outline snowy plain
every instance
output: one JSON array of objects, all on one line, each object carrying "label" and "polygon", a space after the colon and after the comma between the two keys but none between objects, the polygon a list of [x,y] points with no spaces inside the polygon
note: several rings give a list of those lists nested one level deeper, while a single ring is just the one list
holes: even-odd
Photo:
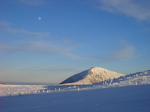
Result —
[{"label": "snowy plain", "polygon": [[141,72],[121,77],[117,79],[106,81],[100,83],[88,85],[58,85],[54,86],[38,85],[0,85],[0,112],[55,112],[150,112],[150,71],[144,71],[146,72]]}]

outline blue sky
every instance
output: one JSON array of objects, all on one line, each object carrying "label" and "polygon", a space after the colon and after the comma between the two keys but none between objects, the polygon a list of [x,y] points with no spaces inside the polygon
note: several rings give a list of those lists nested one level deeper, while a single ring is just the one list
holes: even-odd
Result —
[{"label": "blue sky", "polygon": [[148,0],[83,0],[4,0],[0,2],[0,73],[0,81],[23,82],[42,82],[51,83],[60,82],[72,75],[95,66],[105,68],[114,71],[127,74],[150,69],[150,54],[149,50],[150,46],[150,1]]}]

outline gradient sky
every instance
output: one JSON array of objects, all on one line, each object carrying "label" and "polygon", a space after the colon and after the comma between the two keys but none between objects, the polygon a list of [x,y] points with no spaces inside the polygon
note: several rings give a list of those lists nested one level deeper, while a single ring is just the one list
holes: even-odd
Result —
[{"label": "gradient sky", "polygon": [[1,0],[0,3],[0,81],[23,82],[31,82],[58,83],[70,76],[92,67],[92,66],[96,66],[108,69],[114,71],[126,74],[142,71],[150,69],[150,0]]}]

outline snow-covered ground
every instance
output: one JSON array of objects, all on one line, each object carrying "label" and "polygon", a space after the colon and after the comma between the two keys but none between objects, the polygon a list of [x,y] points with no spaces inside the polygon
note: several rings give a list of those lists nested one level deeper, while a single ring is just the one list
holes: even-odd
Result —
[{"label": "snow-covered ground", "polygon": [[79,91],[73,91],[57,92],[53,92],[49,94],[36,94],[20,96],[6,97],[0,97],[0,112],[150,112],[150,85],[141,85],[139,86],[120,87],[114,88],[110,88],[98,89]]},{"label": "snow-covered ground", "polygon": [[111,80],[106,81],[95,84],[87,85],[58,85],[54,86],[38,85],[0,85],[0,112],[31,112],[29,111],[38,112],[150,112],[150,72],[148,69],[148,71],[132,74],[125,76],[123,76],[117,79]]},{"label": "snow-covered ground", "polygon": [[10,85],[0,84],[0,96],[10,96],[14,95],[12,96],[17,95],[30,94],[34,94],[40,92],[38,91],[46,89],[47,86],[41,85]]}]

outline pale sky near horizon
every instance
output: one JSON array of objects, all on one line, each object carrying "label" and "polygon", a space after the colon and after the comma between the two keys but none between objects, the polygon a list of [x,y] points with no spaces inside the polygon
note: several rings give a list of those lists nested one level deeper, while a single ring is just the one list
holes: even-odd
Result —
[{"label": "pale sky near horizon", "polygon": [[0,81],[23,82],[32,82],[55,83],[59,83],[70,76],[95,66],[101,67],[110,70],[126,74],[142,71],[150,69],[150,4],[150,0],[1,0],[0,3],[0,71]]}]

